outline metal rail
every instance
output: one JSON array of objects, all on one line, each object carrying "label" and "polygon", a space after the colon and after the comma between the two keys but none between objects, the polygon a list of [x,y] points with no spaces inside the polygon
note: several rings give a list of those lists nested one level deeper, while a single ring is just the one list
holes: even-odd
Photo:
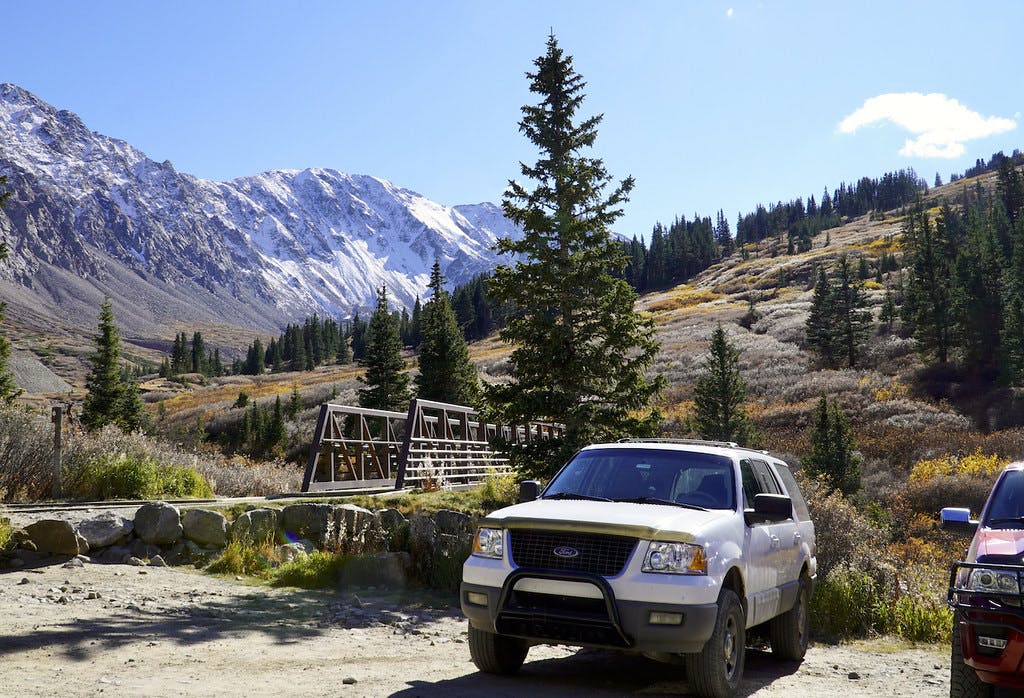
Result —
[{"label": "metal rail", "polygon": [[407,414],[331,404],[322,404],[302,488],[303,492],[336,490],[389,484],[398,489],[405,487],[448,488],[477,484],[490,474],[509,472],[507,455],[495,449],[495,443],[514,444],[540,439],[559,438],[563,432],[562,426],[536,422],[525,426],[511,427],[482,422],[477,411],[469,407],[414,398]]}]

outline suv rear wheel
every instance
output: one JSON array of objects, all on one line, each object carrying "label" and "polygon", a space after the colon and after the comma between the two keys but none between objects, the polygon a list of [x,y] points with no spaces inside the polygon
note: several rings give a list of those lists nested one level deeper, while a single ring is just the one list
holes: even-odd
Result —
[{"label": "suv rear wheel", "polygon": [[806,576],[801,575],[798,588],[797,599],[793,608],[771,620],[769,624],[770,643],[773,654],[777,659],[799,661],[804,658],[808,643],[810,583]]},{"label": "suv rear wheel", "polygon": [[961,642],[960,619],[958,614],[954,614],[952,632],[950,678],[950,698],[991,698],[994,694],[993,687],[981,681],[974,670],[965,664]]},{"label": "suv rear wheel", "polygon": [[687,655],[686,667],[690,686],[697,695],[713,698],[724,698],[734,695],[742,678],[745,655],[745,624],[743,608],[736,593],[729,589],[723,589],[719,597],[719,608],[714,631],[701,652]]},{"label": "suv rear wheel", "polygon": [[524,662],[530,646],[523,640],[476,629],[469,624],[468,641],[472,660],[479,670],[487,673],[498,674],[512,674],[518,671]]}]

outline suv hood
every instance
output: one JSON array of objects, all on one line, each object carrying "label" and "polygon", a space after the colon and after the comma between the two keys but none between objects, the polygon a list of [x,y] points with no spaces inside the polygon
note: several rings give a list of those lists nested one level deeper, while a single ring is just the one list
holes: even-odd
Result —
[{"label": "suv hood", "polygon": [[1012,562],[1024,562],[1024,530],[1018,529],[996,529],[980,528],[977,533],[975,541],[976,545],[975,556],[979,561],[990,557],[1003,558],[1012,558]]},{"label": "suv hood", "polygon": [[737,514],[732,510],[715,510],[705,511],[665,505],[624,502],[599,502],[583,500],[553,500],[549,499],[523,503],[492,512],[480,524],[513,528],[532,528],[628,536],[648,540],[656,539],[678,542],[695,542],[703,529]]}]

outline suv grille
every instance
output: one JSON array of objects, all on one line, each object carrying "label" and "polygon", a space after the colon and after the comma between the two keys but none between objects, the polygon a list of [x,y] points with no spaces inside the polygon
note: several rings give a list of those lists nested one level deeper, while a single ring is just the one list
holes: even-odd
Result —
[{"label": "suv grille", "polygon": [[[516,566],[554,570],[585,572],[605,576],[615,576],[622,572],[637,542],[635,538],[597,534],[511,529],[511,560]],[[554,551],[560,548],[569,548],[579,553],[574,556],[557,556]]]}]

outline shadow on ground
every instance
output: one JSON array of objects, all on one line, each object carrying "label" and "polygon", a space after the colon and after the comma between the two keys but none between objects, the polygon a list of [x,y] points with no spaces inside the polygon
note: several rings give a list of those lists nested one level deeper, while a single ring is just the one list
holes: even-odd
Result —
[{"label": "shadow on ground", "polygon": [[[464,697],[485,695],[492,698],[521,696],[544,697],[586,695],[590,696],[639,695],[688,695],[689,691],[684,667],[609,651],[583,649],[569,657],[528,662],[516,676],[497,676],[476,672],[454,679],[432,683],[412,681],[407,690],[392,694],[392,698]],[[768,652],[748,648],[744,678],[737,696],[748,696],[769,685],[777,679],[797,672],[800,664],[796,662],[777,662]]]}]

